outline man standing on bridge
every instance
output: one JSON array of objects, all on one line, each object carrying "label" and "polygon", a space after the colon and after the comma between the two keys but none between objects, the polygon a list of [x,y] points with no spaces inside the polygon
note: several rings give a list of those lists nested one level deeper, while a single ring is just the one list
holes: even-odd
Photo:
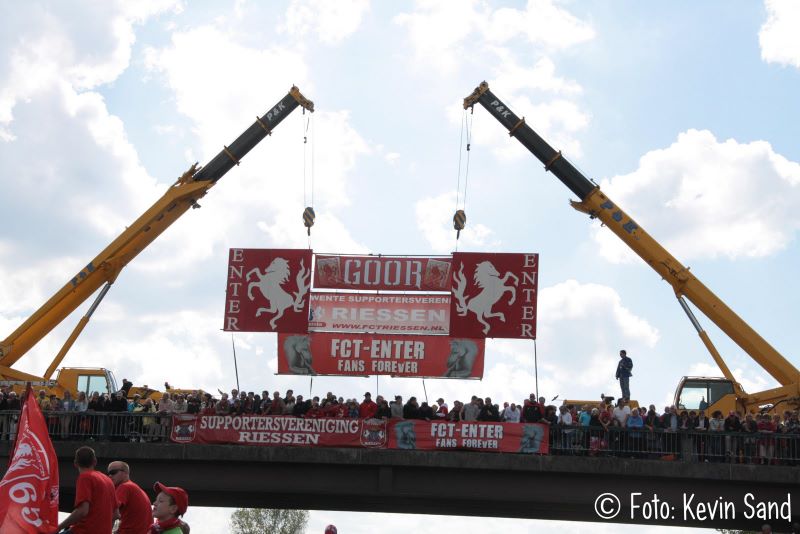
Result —
[{"label": "man standing on bridge", "polygon": [[117,534],[146,534],[153,522],[152,512],[149,497],[141,488],[130,479],[130,468],[127,463],[120,461],[115,461],[108,464],[107,473],[116,488],[116,494],[119,505],[120,519]]},{"label": "man standing on bridge", "polygon": [[616,378],[619,380],[621,389],[622,397],[626,400],[630,400],[629,379],[632,375],[631,371],[633,367],[633,362],[626,354],[626,350],[622,349],[619,353],[620,358],[616,372]]}]

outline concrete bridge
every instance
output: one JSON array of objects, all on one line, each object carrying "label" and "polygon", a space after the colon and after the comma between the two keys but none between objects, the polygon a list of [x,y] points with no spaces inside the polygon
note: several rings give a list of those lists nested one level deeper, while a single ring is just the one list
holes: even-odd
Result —
[{"label": "concrete bridge", "polygon": [[[123,459],[132,465],[132,478],[147,490],[156,480],[186,488],[192,505],[214,507],[256,507],[487,516],[599,522],[598,511],[616,522],[714,528],[758,529],[766,521],[778,531],[789,529],[789,513],[795,522],[800,520],[800,467],[676,462],[571,456],[539,456],[467,452],[428,452],[369,449],[289,448],[157,443],[55,442],[60,461],[61,509],[68,512],[73,506],[76,471],[71,463],[75,448],[88,443],[96,450],[102,469],[112,460]],[[0,472],[4,473],[11,444],[0,442]]]}]

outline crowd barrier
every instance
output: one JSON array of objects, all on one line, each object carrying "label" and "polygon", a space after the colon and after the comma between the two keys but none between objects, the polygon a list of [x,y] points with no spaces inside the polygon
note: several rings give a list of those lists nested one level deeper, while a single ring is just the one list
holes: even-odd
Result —
[{"label": "crowd barrier", "polygon": [[[519,423],[426,421],[422,420],[325,418],[307,419],[289,416],[245,415],[181,415],[104,412],[44,412],[51,438],[55,441],[167,442],[205,444],[233,444],[251,446],[298,446],[380,448],[407,450],[471,450],[475,451],[670,460],[693,462],[724,462],[758,464],[800,465],[800,433],[742,433],[648,429],[602,428]],[[16,435],[18,412],[0,412],[0,440],[13,440]]]},{"label": "crowd barrier", "polygon": [[607,430],[601,427],[566,427],[555,425],[550,428],[550,453],[558,455],[609,456],[645,459],[678,460],[693,462],[721,462],[759,464],[800,465],[800,434],[794,433],[697,431],[659,429],[631,429],[611,427]]}]

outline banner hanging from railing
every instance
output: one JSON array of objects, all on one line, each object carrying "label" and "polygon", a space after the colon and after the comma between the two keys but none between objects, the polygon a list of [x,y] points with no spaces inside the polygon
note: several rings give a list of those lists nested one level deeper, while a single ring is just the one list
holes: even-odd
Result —
[{"label": "banner hanging from railing", "polygon": [[445,335],[449,332],[450,295],[444,294],[374,294],[338,292],[334,293],[312,293],[310,303],[309,332],[368,332],[394,334],[434,334]]},{"label": "banner hanging from railing", "polygon": [[178,443],[219,444],[232,444],[262,446],[348,447],[430,451],[437,450],[472,450],[486,452],[549,454],[549,426],[537,423],[461,422],[389,419],[303,418],[288,416],[240,415],[173,415],[172,441]]},{"label": "banner hanging from railing", "polygon": [[311,334],[278,334],[278,374],[363,376],[368,375],[389,375],[401,377],[479,378],[483,376],[485,340],[442,336],[422,336],[318,332]]}]

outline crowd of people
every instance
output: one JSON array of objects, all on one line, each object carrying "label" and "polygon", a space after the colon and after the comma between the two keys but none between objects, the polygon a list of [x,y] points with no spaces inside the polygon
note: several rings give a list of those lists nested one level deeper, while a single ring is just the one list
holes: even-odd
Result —
[{"label": "crowd of people", "polygon": [[[469,402],[454,401],[452,407],[441,397],[431,404],[413,396],[405,400],[397,394],[392,400],[366,392],[362,400],[338,397],[331,392],[324,396],[305,397],[290,390],[258,393],[233,390],[229,393],[218,390],[218,396],[203,391],[185,392],[167,391],[157,400],[137,394],[127,398],[132,384],[125,380],[123,389],[112,395],[95,392],[88,397],[82,392],[75,399],[66,391],[62,398],[39,391],[36,399],[47,420],[51,436],[55,439],[100,439],[143,441],[156,441],[168,439],[172,416],[181,414],[230,415],[287,415],[306,418],[318,417],[439,420],[451,422],[476,421],[548,424],[551,428],[550,451],[554,454],[614,454],[653,457],[668,455],[692,456],[702,461],[724,461],[760,463],[795,462],[800,448],[800,424],[797,411],[786,410],[779,414],[708,413],[704,410],[682,410],[670,405],[659,412],[654,405],[632,408],[625,397],[612,404],[609,398],[581,405],[564,404],[556,406],[532,394],[521,402],[494,403],[490,397],[472,396]],[[19,397],[4,387],[0,395],[0,429],[0,439],[13,438],[15,430],[12,414],[20,408]],[[135,418],[118,417],[125,414],[138,414]],[[101,413],[104,417],[86,417]]]},{"label": "crowd of people", "polygon": [[659,412],[653,404],[648,407],[630,407],[628,401],[621,399],[615,404],[602,402],[597,405],[560,406],[556,418],[551,413],[546,417],[559,437],[552,447],[564,453],[602,454],[608,452],[619,455],[648,458],[676,455],[701,461],[768,464],[787,463],[795,465],[800,463],[800,424],[797,411],[785,410],[782,414],[730,412],[724,415],[719,409],[710,414],[703,410],[680,410],[675,406],[665,406],[663,412]]}]

